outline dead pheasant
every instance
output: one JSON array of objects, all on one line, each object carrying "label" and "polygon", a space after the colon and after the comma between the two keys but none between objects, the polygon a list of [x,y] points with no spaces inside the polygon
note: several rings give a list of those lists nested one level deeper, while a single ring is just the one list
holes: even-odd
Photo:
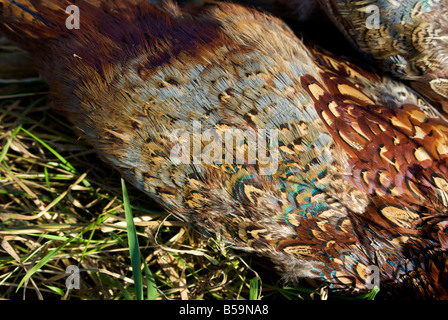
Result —
[{"label": "dead pheasant", "polygon": [[369,271],[376,270],[381,289],[392,294],[403,291],[420,298],[448,298],[447,221],[448,124],[437,110],[401,84],[364,70],[313,47],[306,47],[283,22],[273,17],[234,4],[206,2],[203,7],[187,7],[182,10],[170,2],[160,7],[143,0],[75,2],[80,14],[80,29],[68,29],[66,8],[72,3],[62,0],[44,1],[32,0],[20,2],[0,0],[0,31],[28,51],[51,88],[54,106],[64,111],[81,135],[89,141],[102,159],[117,169],[133,184],[204,235],[218,235],[237,248],[250,251],[271,259],[287,280],[312,279],[334,290],[350,293],[364,292],[370,289]]}]

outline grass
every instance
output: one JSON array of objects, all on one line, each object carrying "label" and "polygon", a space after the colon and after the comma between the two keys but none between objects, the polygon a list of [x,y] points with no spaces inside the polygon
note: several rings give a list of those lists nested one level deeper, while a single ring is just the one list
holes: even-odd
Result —
[{"label": "grass", "polygon": [[[233,300],[283,299],[302,299],[319,298],[320,293],[308,288],[282,286],[273,268],[245,253],[234,251],[216,239],[205,239],[182,222],[169,215],[143,194],[124,182],[116,172],[102,163],[84,141],[76,135],[62,115],[48,107],[48,88],[35,74],[24,55],[23,60],[2,69],[0,64],[0,293],[0,299],[127,300],[141,299],[156,300],[178,299]],[[3,55],[23,54],[0,38],[0,62]],[[67,282],[73,274],[66,273],[67,267],[79,270],[79,289],[68,287]],[[12,76],[20,76],[20,80],[10,80]]]}]

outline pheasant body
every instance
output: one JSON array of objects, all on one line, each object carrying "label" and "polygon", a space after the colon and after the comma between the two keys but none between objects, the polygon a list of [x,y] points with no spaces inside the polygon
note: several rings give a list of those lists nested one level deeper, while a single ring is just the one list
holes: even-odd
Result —
[{"label": "pheasant body", "polygon": [[[141,1],[78,3],[86,28],[72,31],[65,28],[65,1],[51,1],[52,5],[30,0],[27,7],[39,13],[40,19],[0,15],[0,30],[30,52],[52,90],[55,107],[62,109],[81,135],[91,143],[101,158],[116,168],[132,183],[203,234],[218,235],[236,247],[258,253],[273,260],[290,282],[305,278],[318,280],[336,291],[357,292],[368,290],[368,271],[371,266],[378,266],[381,284],[394,290],[406,288],[423,297],[448,298],[444,285],[448,268],[446,253],[448,242],[445,228],[448,184],[446,180],[448,151],[446,144],[448,124],[437,110],[405,86],[385,77],[368,72],[315,47],[307,47],[278,19],[233,4],[207,3],[202,7],[181,9],[170,3],[160,6]],[[236,135],[242,132],[264,133],[265,142],[258,136],[255,164],[251,158],[250,135],[238,140]],[[179,144],[188,146],[182,150],[183,161],[173,161],[173,152]],[[222,140],[231,131],[231,150],[210,147],[229,147]],[[209,162],[194,157],[208,155]],[[227,160],[228,150],[235,158]],[[199,138],[199,147],[192,140]],[[236,155],[244,160],[237,163]]]}]

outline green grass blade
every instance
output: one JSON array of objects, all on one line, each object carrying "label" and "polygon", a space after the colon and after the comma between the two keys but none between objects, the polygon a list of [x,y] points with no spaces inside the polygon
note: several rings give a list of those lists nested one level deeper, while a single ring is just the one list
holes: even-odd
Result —
[{"label": "green grass blade", "polygon": [[128,241],[129,248],[134,281],[135,289],[137,300],[143,300],[143,283],[141,269],[140,267],[141,265],[140,251],[135,227],[134,223],[128,195],[124,179],[121,179],[123,195],[124,207],[127,227]]},{"label": "green grass blade", "polygon": [[[27,134],[42,145],[61,161],[61,162],[70,172],[75,174],[79,174],[79,173],[73,165],[69,162],[55,150],[37,136],[27,130],[23,128],[20,129]],[[82,182],[86,187],[91,187],[91,185],[88,181],[87,179],[83,179]]]},{"label": "green grass blade", "polygon": [[1,163],[9,150],[9,147],[12,142],[12,141],[17,134],[22,128],[22,123],[21,123],[12,131],[11,135],[8,139],[3,147],[2,151],[0,154],[0,161]]},{"label": "green grass blade", "polygon": [[45,285],[44,283],[44,286],[51,290],[55,292],[59,295],[63,297],[65,293],[64,292],[63,290],[57,287],[53,286]]},{"label": "green grass blade", "polygon": [[35,265],[30,269],[22,279],[17,287],[16,292],[20,289],[24,282],[28,279],[37,271],[49,261],[54,255],[71,242],[72,241],[69,241],[58,247],[49,253],[44,257]]},{"label": "green grass blade", "polygon": [[258,300],[259,298],[259,279],[256,277],[254,277],[254,278],[250,280],[250,286],[249,299],[252,300]]},{"label": "green grass blade", "polygon": [[147,284],[147,300],[156,300],[156,299],[158,295],[157,287],[152,273],[147,265],[145,261],[143,261],[144,265],[145,276]]},{"label": "green grass blade", "polygon": [[367,298],[369,300],[374,300],[377,294],[379,293],[380,289],[378,286],[376,286],[368,293]]}]

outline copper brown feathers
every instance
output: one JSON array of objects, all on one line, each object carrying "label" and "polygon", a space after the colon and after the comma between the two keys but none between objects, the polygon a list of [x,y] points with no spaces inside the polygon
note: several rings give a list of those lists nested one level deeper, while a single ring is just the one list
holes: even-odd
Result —
[{"label": "copper brown feathers", "polygon": [[82,15],[80,29],[66,29],[68,1],[26,1],[26,9],[34,13],[29,17],[14,13],[9,2],[3,0],[0,15],[0,31],[30,52],[52,90],[54,107],[62,109],[78,131],[90,142],[102,159],[120,171],[130,182],[205,235],[219,236],[237,248],[260,254],[276,263],[283,276],[294,283],[305,277],[347,294],[370,290],[369,275],[375,269],[382,288],[391,294],[404,290],[420,298],[448,298],[446,290],[448,261],[446,255],[448,244],[446,225],[448,186],[446,178],[448,124],[437,110],[404,85],[386,77],[366,71],[315,47],[305,46],[281,20],[237,5],[210,2],[201,7],[180,8],[172,3],[154,5],[144,1],[76,1]]}]

